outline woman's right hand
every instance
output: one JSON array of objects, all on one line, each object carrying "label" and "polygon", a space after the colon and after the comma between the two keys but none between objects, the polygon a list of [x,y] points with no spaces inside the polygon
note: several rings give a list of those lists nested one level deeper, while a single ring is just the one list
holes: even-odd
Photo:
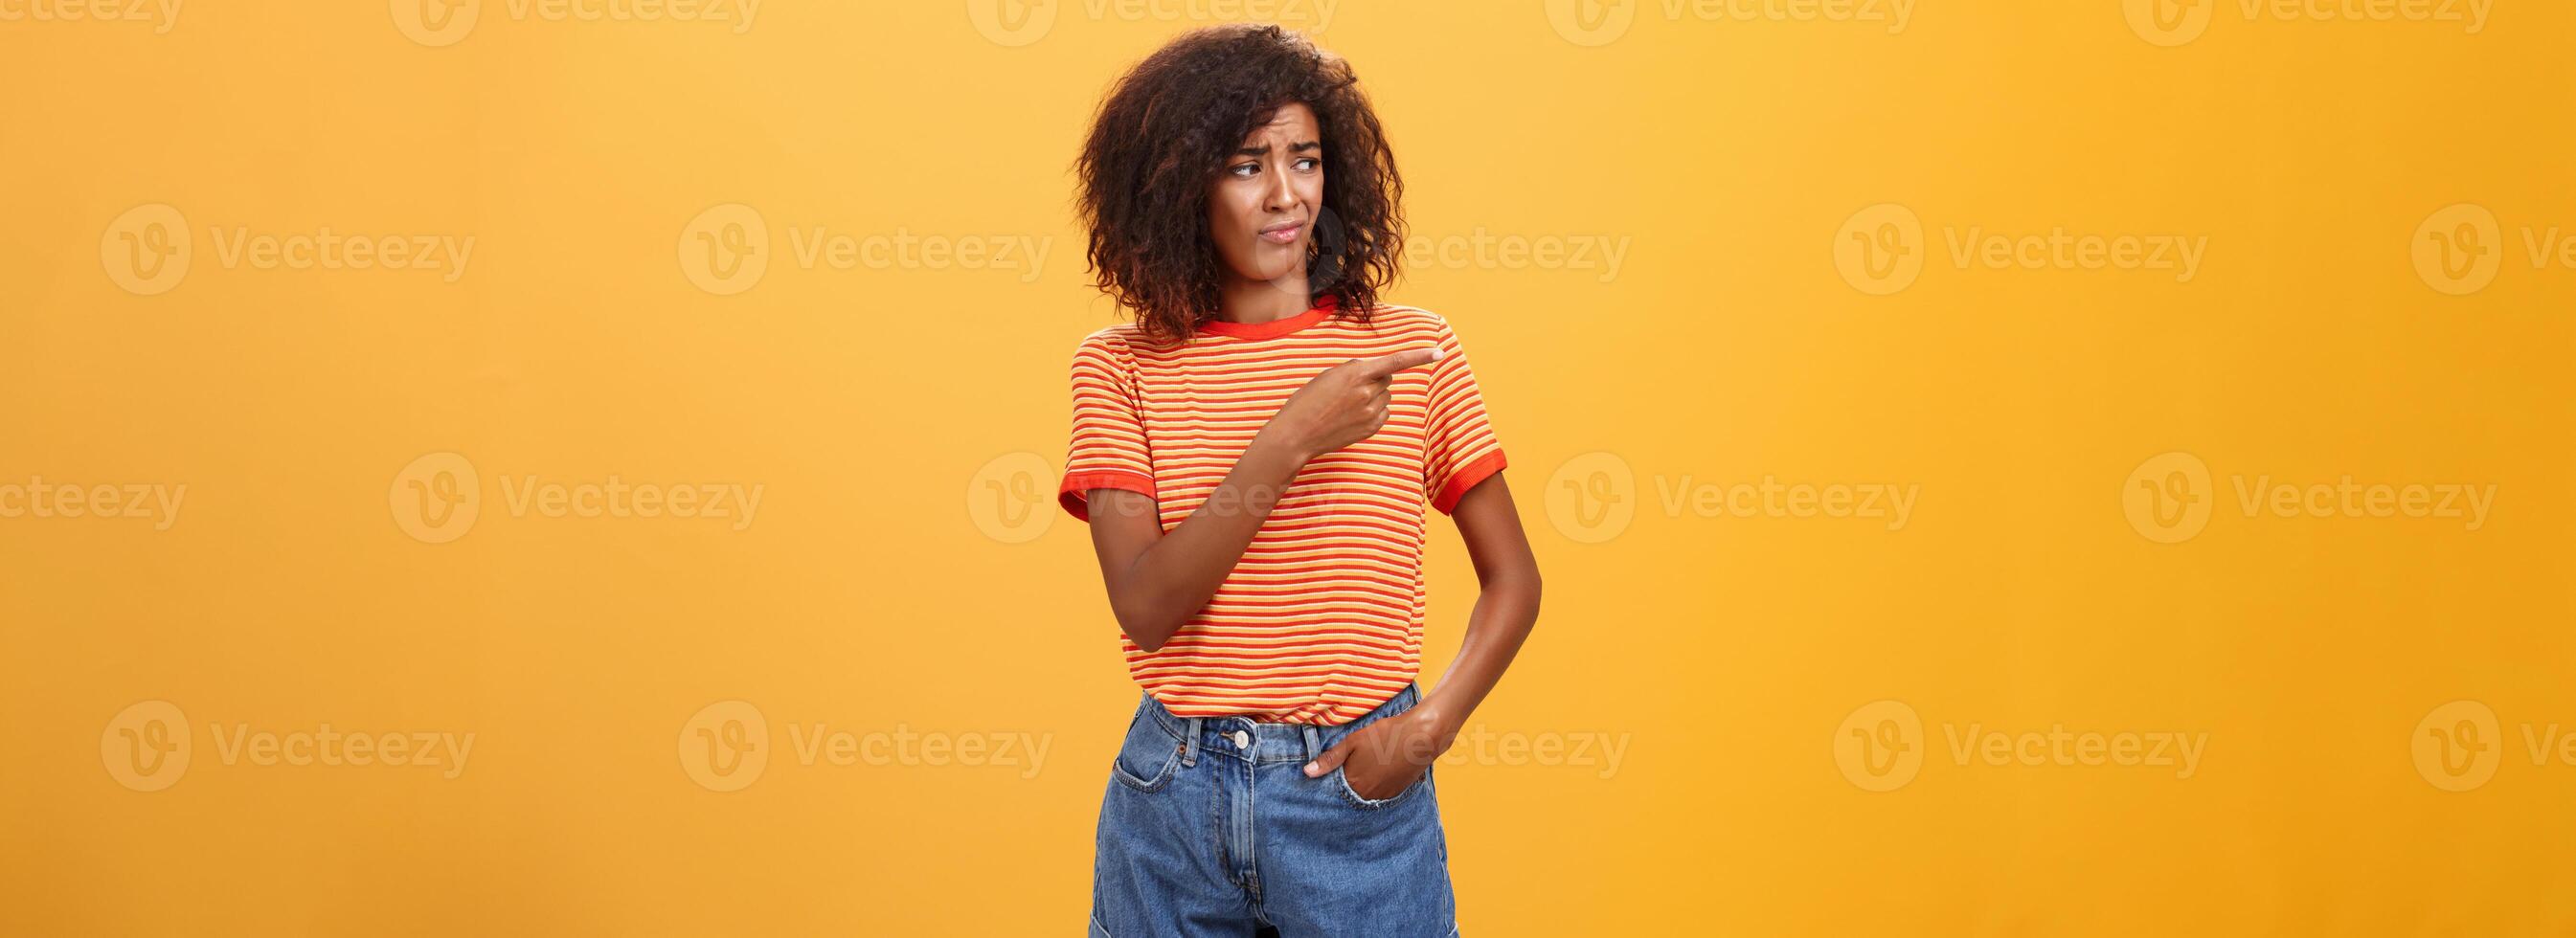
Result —
[{"label": "woman's right hand", "polygon": [[1428,346],[1365,359],[1352,359],[1324,371],[1294,393],[1263,429],[1305,462],[1373,436],[1388,420],[1391,379],[1400,372],[1439,360],[1440,349]]}]

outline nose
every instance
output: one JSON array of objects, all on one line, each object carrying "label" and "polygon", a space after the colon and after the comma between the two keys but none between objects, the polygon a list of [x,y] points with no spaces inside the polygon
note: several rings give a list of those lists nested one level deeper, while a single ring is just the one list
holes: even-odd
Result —
[{"label": "nose", "polygon": [[1271,166],[1265,173],[1264,208],[1274,211],[1286,211],[1294,208],[1297,203],[1297,197],[1287,165],[1283,163]]}]

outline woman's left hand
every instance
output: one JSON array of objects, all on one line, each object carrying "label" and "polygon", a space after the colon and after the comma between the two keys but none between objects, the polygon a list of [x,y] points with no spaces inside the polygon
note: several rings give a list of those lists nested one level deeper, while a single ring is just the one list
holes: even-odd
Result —
[{"label": "woman's left hand", "polygon": [[1425,773],[1430,765],[1454,743],[1455,731],[1446,731],[1421,708],[1417,707],[1403,713],[1383,718],[1344,737],[1304,768],[1307,776],[1320,779],[1339,767],[1354,794],[1371,801],[1384,800],[1404,791]]}]

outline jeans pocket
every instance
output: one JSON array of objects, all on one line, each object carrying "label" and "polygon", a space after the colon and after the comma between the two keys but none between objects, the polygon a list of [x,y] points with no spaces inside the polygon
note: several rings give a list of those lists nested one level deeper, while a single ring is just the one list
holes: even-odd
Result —
[{"label": "jeans pocket", "polygon": [[1337,768],[1332,774],[1336,787],[1347,802],[1356,807],[1365,810],[1376,810],[1393,806],[1413,796],[1415,792],[1425,787],[1430,779],[1431,769],[1427,766],[1423,773],[1403,789],[1385,799],[1369,799],[1359,795],[1349,782],[1342,769]]},{"label": "jeans pocket", "polygon": [[1176,772],[1183,752],[1183,744],[1164,728],[1158,720],[1145,718],[1141,713],[1133,720],[1117,754],[1113,759],[1112,774],[1116,780],[1132,789],[1142,792],[1154,792],[1168,784]]}]

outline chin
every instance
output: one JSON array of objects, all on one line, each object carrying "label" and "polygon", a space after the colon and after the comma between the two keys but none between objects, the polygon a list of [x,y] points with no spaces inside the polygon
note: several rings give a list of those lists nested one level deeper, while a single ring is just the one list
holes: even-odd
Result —
[{"label": "chin", "polygon": [[1252,258],[1254,268],[1260,271],[1263,279],[1275,279],[1295,273],[1301,269],[1306,250],[1302,243],[1289,245],[1261,245],[1262,249]]}]

